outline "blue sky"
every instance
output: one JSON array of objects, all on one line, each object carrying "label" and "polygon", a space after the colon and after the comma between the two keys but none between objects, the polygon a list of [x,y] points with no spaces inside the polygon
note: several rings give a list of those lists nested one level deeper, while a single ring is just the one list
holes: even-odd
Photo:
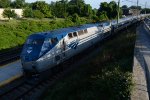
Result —
[{"label": "blue sky", "polygon": [[[103,2],[108,2],[112,1],[112,0],[88,0],[84,0],[86,4],[90,4],[93,8],[99,8],[100,3]],[[131,6],[132,5],[136,5],[137,0],[121,0],[121,5],[126,5]],[[140,4],[144,5],[141,7],[144,7],[146,1],[147,3],[147,5],[150,9],[150,0],[139,0],[139,4]],[[52,1],[60,1],[58,0],[26,0],[26,2],[30,2],[31,4],[31,2],[40,1],[47,1],[45,2],[50,3]],[[113,1],[117,1],[116,2],[119,0],[113,0]]]}]

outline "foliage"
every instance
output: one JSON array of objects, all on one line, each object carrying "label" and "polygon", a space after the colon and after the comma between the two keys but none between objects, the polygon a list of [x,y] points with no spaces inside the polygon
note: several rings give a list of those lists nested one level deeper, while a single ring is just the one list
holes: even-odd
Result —
[{"label": "foliage", "polygon": [[25,5],[25,0],[15,0],[11,3],[11,7],[14,8],[23,8]]},{"label": "foliage", "polygon": [[[103,17],[104,15],[103,16],[104,13],[102,12],[106,12],[106,14],[109,19],[113,19],[117,17],[117,11],[118,13],[117,9],[117,5],[116,2],[112,1],[110,3],[104,2],[102,2],[99,9],[98,8],[97,16],[101,16],[101,13]],[[120,14],[121,16],[121,12],[122,12],[120,8]]]},{"label": "foliage", "polygon": [[98,17],[99,16],[93,15],[92,18],[92,22],[95,22],[93,23],[98,22],[100,21]]},{"label": "foliage", "polygon": [[[112,1],[108,3],[106,2],[102,2],[100,5],[99,9],[92,9],[91,5],[85,3],[85,0],[56,0],[55,2],[53,1],[49,4],[44,1],[37,1],[32,3],[28,3],[24,1],[26,0],[0,0],[0,7],[3,8],[22,8],[24,9],[23,16],[27,18],[34,18],[33,13],[37,12],[37,10],[41,12],[44,17],[42,15],[42,18],[66,18],[75,14],[78,14],[78,16],[83,17],[90,18],[88,19],[94,20],[92,19],[95,15],[97,16],[102,19],[99,20],[112,19],[118,18],[117,17],[117,8],[118,10],[117,3],[114,1]],[[125,4],[124,6],[120,8],[120,17],[122,16],[122,12],[125,15],[129,15],[129,10],[130,8],[135,9],[137,8],[136,6],[127,7]],[[150,11],[147,7],[147,9],[142,9],[141,6],[138,6],[138,10],[139,9],[142,10],[142,13],[145,13],[145,10],[148,14]],[[106,14],[103,13],[105,12]]]},{"label": "foliage", "polygon": [[42,14],[43,12],[44,17],[47,18],[51,17],[51,11],[49,5],[44,1],[37,1],[32,4],[32,8],[33,10],[37,10],[41,12]]},{"label": "foliage", "polygon": [[33,13],[33,18],[37,18],[41,19],[44,18],[44,14],[38,10],[34,10]]},{"label": "foliage", "polygon": [[127,5],[123,5],[122,7],[122,11],[123,15],[130,15],[129,13],[130,7],[129,9]]},{"label": "foliage", "polygon": [[103,12],[100,12],[100,14],[99,18],[101,21],[108,20],[107,14],[104,10]]},{"label": "foliage", "polygon": [[[56,29],[61,28],[72,26],[74,26],[78,25],[77,23],[73,22],[72,21],[72,17],[70,20],[69,18],[63,19],[59,19],[55,18],[54,20],[45,19],[41,20],[30,19],[26,20],[11,20],[8,22],[6,22],[0,23],[0,50],[10,48],[17,46],[19,46],[23,44],[28,36],[31,34],[33,34],[35,32],[40,32],[52,30]],[[80,22],[80,24],[84,24],[88,22],[87,20],[83,19]]]},{"label": "foliage", "polygon": [[6,18],[10,18],[8,19],[12,18],[16,18],[17,16],[17,15],[14,10],[9,9],[5,9],[3,13],[3,17]]},{"label": "foliage", "polygon": [[76,14],[73,14],[72,19],[73,22],[79,23],[80,21],[80,16],[79,18],[78,14],[74,13]]},{"label": "foliage", "polygon": [[[102,72],[102,76],[100,75],[92,76],[93,80],[95,80],[95,82],[93,84],[93,89],[96,90],[95,95],[97,95],[97,97],[104,98],[106,99],[104,100],[128,100],[130,97],[133,83],[132,82],[132,76],[131,74],[127,72],[128,73],[124,73],[117,68],[116,68],[112,71],[106,71]],[[105,96],[103,95],[108,95],[106,96]],[[106,97],[108,96],[109,96],[110,97]]]},{"label": "foliage", "polygon": [[83,12],[84,10],[83,9],[85,4],[84,0],[71,0],[69,3],[69,5],[73,5],[76,6],[75,9],[75,11],[78,11],[76,12],[79,16],[80,15],[85,12]]},{"label": "foliage", "polygon": [[25,8],[23,11],[23,17],[28,18],[32,18],[33,16],[33,10],[30,8]]},{"label": "foliage", "polygon": [[0,0],[0,8],[5,8],[10,7],[11,1],[12,0]]},{"label": "foliage", "polygon": [[84,11],[83,16],[87,16],[88,17],[92,15],[93,15],[92,8],[89,4],[85,5],[84,6]]},{"label": "foliage", "polygon": [[129,8],[133,9],[137,9],[141,10],[142,9],[141,6],[132,6]]},{"label": "foliage", "polygon": [[148,13],[146,14],[150,13],[150,8],[146,8],[142,9],[141,13],[143,14]]},{"label": "foliage", "polygon": [[66,0],[62,0],[58,2],[52,2],[51,4],[52,14],[57,17],[61,18],[65,18],[67,14],[67,17],[69,13],[67,11],[68,5],[68,1]]}]

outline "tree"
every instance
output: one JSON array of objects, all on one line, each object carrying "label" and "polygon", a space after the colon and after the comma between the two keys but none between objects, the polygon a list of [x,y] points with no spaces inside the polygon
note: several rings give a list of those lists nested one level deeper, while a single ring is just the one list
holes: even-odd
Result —
[{"label": "tree", "polygon": [[11,0],[0,0],[0,8],[5,8],[10,7]]},{"label": "tree", "polygon": [[[118,10],[117,12],[118,7],[116,2],[112,1],[110,3],[104,2],[103,1],[100,5],[100,8],[98,9],[97,16],[102,16],[100,15],[104,13],[101,12],[105,12],[107,17],[110,19],[113,19],[117,17]],[[120,12],[119,12],[121,16],[122,12],[121,7],[120,9]]]},{"label": "tree", "polygon": [[69,5],[68,10],[67,8],[67,12],[70,14],[68,15],[72,15],[76,13],[79,14],[79,11],[77,5]]},{"label": "tree", "polygon": [[104,10],[103,13],[102,11],[99,17],[100,22],[101,21],[108,20],[107,14]]},{"label": "tree", "polygon": [[92,22],[95,22],[93,23],[98,22],[99,22],[99,20],[98,16],[94,15],[92,17]]},{"label": "tree", "polygon": [[33,16],[33,10],[30,8],[25,8],[23,11],[23,17],[30,18],[34,17]]},{"label": "tree", "polygon": [[73,14],[72,18],[72,22],[80,23],[80,16],[79,18],[78,14],[74,13],[76,14]]},{"label": "tree", "polygon": [[40,19],[44,18],[44,14],[38,10],[34,10],[33,13],[33,17],[35,18],[39,18]]},{"label": "tree", "polygon": [[122,7],[123,15],[129,15],[129,9],[127,5],[123,5]]},{"label": "tree", "polygon": [[129,7],[127,5],[123,5],[122,8],[123,9],[127,9]]},{"label": "tree", "polygon": [[149,13],[150,13],[150,8],[145,8],[144,9],[143,8],[141,12],[142,14]]},{"label": "tree", "polygon": [[96,15],[98,11],[98,9],[94,8],[92,11],[92,15]]},{"label": "tree", "polygon": [[141,10],[142,9],[141,6],[133,6],[129,7],[132,9],[136,9]]},{"label": "tree", "polygon": [[[83,12],[84,10],[83,11],[85,4],[84,0],[71,0],[69,3],[69,5],[73,7],[75,12],[76,10],[77,12],[76,13],[79,15],[83,15],[81,14],[85,12]],[[73,10],[72,9],[72,11],[73,11]]]},{"label": "tree", "polygon": [[32,5],[32,9],[34,10],[38,10],[45,15],[43,16],[47,18],[48,18],[52,16],[51,14],[51,10],[49,5],[44,1],[36,1],[38,2],[34,2]]},{"label": "tree", "polygon": [[62,1],[52,2],[51,5],[52,15],[60,18],[66,18],[64,17],[68,16],[68,11],[67,13],[68,5],[68,0],[60,0]]},{"label": "tree", "polygon": [[83,16],[88,16],[86,17],[92,16],[93,11],[92,13],[92,6],[91,8],[90,4],[86,4],[88,5],[84,5],[84,7],[83,11],[84,9],[83,13],[84,11]]},{"label": "tree", "polygon": [[97,16],[100,16],[102,11],[104,11],[108,12],[108,3],[106,2],[102,2],[100,5],[100,7],[97,12]]},{"label": "tree", "polygon": [[11,7],[16,8],[23,8],[25,5],[25,0],[16,0],[11,3]]},{"label": "tree", "polygon": [[10,21],[10,18],[16,18],[17,16],[17,15],[14,10],[9,9],[5,9],[3,12],[3,17],[5,18],[9,18]]}]

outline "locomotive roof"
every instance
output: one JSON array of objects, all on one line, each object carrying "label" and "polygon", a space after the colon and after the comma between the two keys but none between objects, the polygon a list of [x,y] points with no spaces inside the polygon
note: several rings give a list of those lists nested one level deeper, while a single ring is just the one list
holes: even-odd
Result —
[{"label": "locomotive roof", "polygon": [[74,32],[86,29],[92,27],[100,25],[98,23],[96,24],[87,24],[79,26],[71,27],[58,29],[50,31],[44,32],[40,32],[36,34],[39,34],[45,37],[51,37],[62,36],[63,35],[64,36],[71,32]]},{"label": "locomotive roof", "polygon": [[[129,19],[134,18],[134,16],[131,16],[127,17],[119,19],[118,23],[120,23],[120,24],[125,22],[126,21],[131,20]],[[117,20],[112,20],[112,25],[117,25]]]}]

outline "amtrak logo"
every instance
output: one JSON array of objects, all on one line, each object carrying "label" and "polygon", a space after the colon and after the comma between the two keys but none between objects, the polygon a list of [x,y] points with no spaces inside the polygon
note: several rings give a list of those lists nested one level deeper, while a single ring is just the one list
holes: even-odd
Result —
[{"label": "amtrak logo", "polygon": [[68,45],[67,46],[72,49],[76,49],[79,43],[79,40],[76,40],[72,42]]},{"label": "amtrak logo", "polygon": [[27,50],[28,55],[30,53],[31,53],[33,48],[31,47],[30,46]]}]

